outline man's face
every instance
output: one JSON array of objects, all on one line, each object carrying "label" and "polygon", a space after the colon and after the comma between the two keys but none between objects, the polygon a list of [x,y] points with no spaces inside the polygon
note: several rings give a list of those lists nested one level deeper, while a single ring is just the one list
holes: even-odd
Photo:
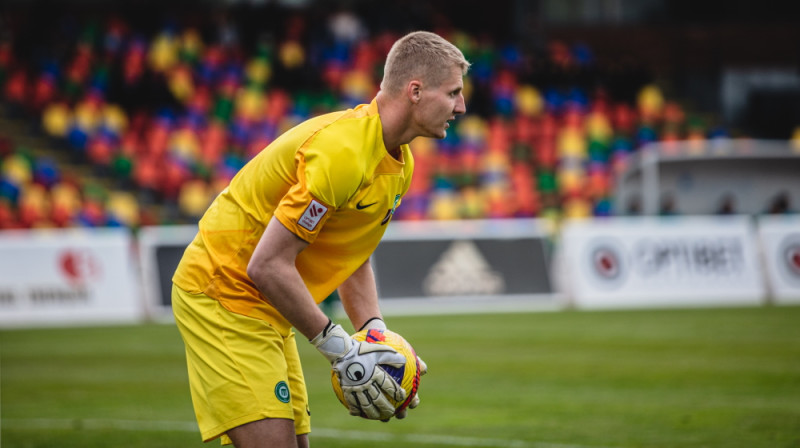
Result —
[{"label": "man's face", "polygon": [[463,77],[460,67],[454,66],[443,83],[437,87],[429,86],[422,86],[414,117],[415,125],[418,129],[418,136],[438,138],[445,138],[450,121],[454,120],[456,115],[464,114],[466,110],[463,94]]}]

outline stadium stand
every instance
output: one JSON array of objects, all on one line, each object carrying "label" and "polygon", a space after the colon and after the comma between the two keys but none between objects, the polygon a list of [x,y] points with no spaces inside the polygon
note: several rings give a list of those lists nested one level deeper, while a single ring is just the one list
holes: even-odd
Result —
[{"label": "stadium stand", "polygon": [[[25,56],[21,37],[10,30],[0,40],[0,78],[3,109],[0,184],[0,227],[101,226],[184,223],[196,221],[215,194],[256,153],[280,133],[310,115],[369,101],[377,90],[383,54],[398,32],[392,29],[372,35],[358,16],[339,9],[321,17],[285,12],[283,24],[270,34],[259,34],[229,19],[203,24],[190,14],[168,23],[140,23],[115,14],[56,17],[55,24],[69,33],[59,35],[58,42],[44,39],[34,59]],[[437,30],[459,45],[473,65],[465,84],[469,115],[455,122],[447,138],[441,141],[416,140],[412,145],[418,166],[410,192],[395,218],[408,220],[525,217],[552,218],[606,216],[612,213],[614,174],[622,171],[631,154],[647,143],[722,137],[728,135],[666,94],[641,67],[608,66],[594,59],[591,47],[554,40],[539,47],[511,44],[451,28]],[[23,143],[35,135],[37,152]],[[634,96],[620,94],[620,85]]]}]

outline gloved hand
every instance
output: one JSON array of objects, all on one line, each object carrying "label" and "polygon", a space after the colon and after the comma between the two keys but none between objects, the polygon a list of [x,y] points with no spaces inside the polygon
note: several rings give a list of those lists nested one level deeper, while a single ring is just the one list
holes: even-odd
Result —
[{"label": "gloved hand", "polygon": [[[368,321],[362,326],[360,330],[376,328],[384,330],[388,329],[385,323],[382,319],[376,317]],[[415,409],[420,403],[419,393],[417,393],[407,407],[398,412],[395,416],[399,419],[404,419],[407,415],[408,409]],[[417,356],[417,360],[419,364],[420,376],[421,376],[427,373],[427,365],[422,359]],[[389,419],[381,419],[385,422],[389,422]]]},{"label": "gloved hand", "polygon": [[[419,393],[417,393],[411,401],[408,406],[396,414],[397,419],[404,419],[407,415],[408,409],[413,409],[417,407],[420,402]],[[417,360],[419,365],[420,372],[420,376],[427,374],[427,365],[422,359],[417,356]]]},{"label": "gloved hand", "polygon": [[339,325],[329,322],[325,329],[310,341],[330,362],[337,375],[351,415],[360,415],[369,419],[387,420],[394,415],[395,409],[392,403],[388,400],[387,395],[392,397],[396,401],[403,401],[406,396],[405,390],[378,365],[386,364],[401,368],[405,363],[405,357],[386,345],[363,343],[355,340]]}]

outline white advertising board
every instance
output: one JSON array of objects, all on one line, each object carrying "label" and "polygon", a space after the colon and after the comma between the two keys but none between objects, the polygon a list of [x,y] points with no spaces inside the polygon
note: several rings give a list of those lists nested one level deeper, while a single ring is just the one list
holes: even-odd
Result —
[{"label": "white advertising board", "polygon": [[[392,222],[372,259],[381,300],[382,311],[386,314],[436,314],[478,312],[509,312],[532,309],[557,309],[561,304],[550,283],[544,231],[540,221],[528,219],[492,221],[484,220],[456,221]],[[156,319],[171,319],[171,279],[182,254],[197,232],[197,225],[143,227],[139,233],[140,260],[149,316]]]},{"label": "white advertising board", "polygon": [[561,281],[574,306],[581,308],[604,308],[679,307],[725,305],[758,305],[764,303],[766,292],[755,242],[755,231],[750,218],[743,216],[725,217],[643,217],[598,219],[566,222],[562,235],[562,240]]},{"label": "white advertising board", "polygon": [[15,327],[35,325],[136,322],[143,318],[143,309],[135,261],[132,256],[132,238],[128,229],[82,229],[15,231],[0,231],[0,327]]},{"label": "white advertising board", "polygon": [[777,304],[800,303],[800,215],[776,215],[759,217],[758,224],[758,230],[763,252],[764,262],[772,300]]}]

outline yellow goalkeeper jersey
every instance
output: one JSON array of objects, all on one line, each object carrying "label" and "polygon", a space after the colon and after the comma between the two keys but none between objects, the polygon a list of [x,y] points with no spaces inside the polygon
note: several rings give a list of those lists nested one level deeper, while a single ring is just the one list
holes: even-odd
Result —
[{"label": "yellow goalkeeper jersey", "polygon": [[247,163],[213,202],[199,222],[199,232],[185,251],[173,277],[173,283],[191,293],[203,293],[218,300],[229,311],[268,321],[285,333],[291,326],[259,291],[245,272],[254,249],[267,225],[273,216],[299,237],[311,244],[297,257],[296,266],[311,294],[319,304],[368,259],[378,244],[396,208],[409,186],[413,169],[413,160],[408,145],[402,145],[399,159],[392,157],[384,146],[377,104],[374,99],[370,104],[313,118],[298,125],[278,138]]}]

